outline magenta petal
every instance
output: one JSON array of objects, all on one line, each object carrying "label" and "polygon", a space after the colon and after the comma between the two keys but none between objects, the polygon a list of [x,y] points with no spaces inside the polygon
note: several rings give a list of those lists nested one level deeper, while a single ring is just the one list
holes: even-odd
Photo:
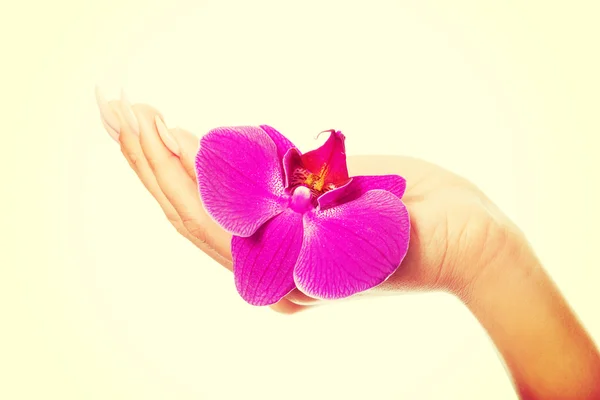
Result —
[{"label": "magenta petal", "polygon": [[305,237],[294,272],[294,277],[297,287],[307,295],[322,299],[334,299],[347,297],[378,285],[386,280],[397,268],[404,258],[408,249],[410,230],[409,216],[406,208],[400,199],[391,193],[381,190],[372,190],[355,200],[326,210],[307,213],[304,217]]},{"label": "magenta petal", "polygon": [[295,147],[292,142],[272,127],[267,125],[260,125],[260,128],[264,130],[271,139],[272,139],[276,146],[279,160],[282,160],[287,151],[291,148]]},{"label": "magenta petal", "polygon": [[378,189],[390,192],[401,199],[406,189],[406,181],[403,177],[396,175],[381,175],[379,176],[358,176],[352,177],[350,182],[345,185],[325,193],[318,198],[318,202],[321,209],[325,209],[354,200],[369,191]]},{"label": "magenta petal", "polygon": [[302,222],[302,215],[291,210],[286,210],[263,225],[254,235],[245,238],[234,236],[232,242],[233,270],[237,289],[244,300],[253,305],[270,305],[280,300],[294,288],[293,269],[297,260],[302,244],[303,227]]},{"label": "magenta petal", "polygon": [[[306,153],[301,156],[304,167],[314,174],[319,175],[325,174],[325,184],[333,183],[335,186],[345,184],[349,178],[346,162],[345,145],[345,137],[340,131],[330,130],[331,133],[327,141],[319,148]],[[322,171],[323,167],[325,167],[325,171]]]},{"label": "magenta petal", "polygon": [[200,140],[200,148],[196,157],[196,170],[198,178],[200,196],[208,213],[225,229],[237,236],[250,236],[265,222],[282,211],[285,202],[283,198],[284,190],[282,165],[278,158],[275,144],[265,132],[258,127],[231,127],[213,129]]}]

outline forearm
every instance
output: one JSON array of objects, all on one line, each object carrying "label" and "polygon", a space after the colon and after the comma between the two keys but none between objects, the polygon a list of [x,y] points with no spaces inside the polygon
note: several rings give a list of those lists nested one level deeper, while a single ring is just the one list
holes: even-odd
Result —
[{"label": "forearm", "polygon": [[473,284],[470,291],[462,296],[466,304],[487,331],[503,358],[511,374],[520,397],[527,400],[538,399],[600,399],[600,357],[596,347],[550,278],[532,254],[517,262],[500,260],[483,272]]}]

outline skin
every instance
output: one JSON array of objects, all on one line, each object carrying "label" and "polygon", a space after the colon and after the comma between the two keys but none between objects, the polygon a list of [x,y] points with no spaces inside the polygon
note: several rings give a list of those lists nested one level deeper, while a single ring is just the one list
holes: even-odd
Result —
[{"label": "skin", "polygon": [[[411,217],[411,241],[408,254],[397,272],[380,286],[356,296],[391,295],[411,290],[441,290],[458,297],[485,328],[499,351],[513,380],[515,388],[521,399],[600,399],[600,355],[593,342],[541,265],[522,232],[475,186],[467,180],[431,163],[409,157],[393,156],[358,156],[347,158],[350,175],[398,174],[406,178],[408,184],[404,200]],[[182,129],[169,129],[177,147],[172,153],[158,134],[154,119],[160,113],[148,105],[138,104],[131,108],[139,124],[139,137],[124,118],[128,105],[114,100],[110,105],[120,119],[119,140],[122,153],[143,184],[158,203],[171,223],[179,233],[227,269],[232,270],[230,246],[231,235],[220,228],[206,213],[198,196],[194,160],[198,147],[198,137]],[[320,302],[295,290],[271,308],[279,313],[290,314],[332,302]]]}]

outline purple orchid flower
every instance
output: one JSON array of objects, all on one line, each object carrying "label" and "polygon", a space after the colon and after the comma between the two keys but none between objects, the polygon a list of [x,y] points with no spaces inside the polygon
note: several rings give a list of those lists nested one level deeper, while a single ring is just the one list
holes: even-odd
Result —
[{"label": "purple orchid flower", "polygon": [[405,178],[395,175],[349,177],[346,164],[345,137],[340,131],[331,130],[328,140],[319,148],[303,154],[286,138],[271,126],[215,128],[202,137],[196,159],[196,167],[200,196],[209,215],[233,236],[231,246],[236,287],[243,299],[253,305],[269,305],[277,302],[295,288],[312,297],[322,299],[344,298],[382,284],[399,266],[408,251],[410,224],[407,209],[401,200],[406,186]]}]

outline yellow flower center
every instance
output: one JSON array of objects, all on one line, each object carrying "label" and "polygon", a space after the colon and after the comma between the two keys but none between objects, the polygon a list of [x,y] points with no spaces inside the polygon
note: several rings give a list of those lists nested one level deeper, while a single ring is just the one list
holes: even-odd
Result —
[{"label": "yellow flower center", "polygon": [[301,185],[308,188],[312,194],[313,198],[315,198],[328,191],[335,189],[337,187],[332,183],[325,184],[325,182],[329,169],[328,165],[324,165],[317,174],[309,172],[309,171],[303,168],[297,168],[294,172],[291,182],[291,187],[295,187]]},{"label": "yellow flower center", "polygon": [[308,187],[320,192],[323,191],[325,184],[325,179],[328,169],[326,163],[322,168],[320,172],[317,174],[310,173],[304,182]]}]

